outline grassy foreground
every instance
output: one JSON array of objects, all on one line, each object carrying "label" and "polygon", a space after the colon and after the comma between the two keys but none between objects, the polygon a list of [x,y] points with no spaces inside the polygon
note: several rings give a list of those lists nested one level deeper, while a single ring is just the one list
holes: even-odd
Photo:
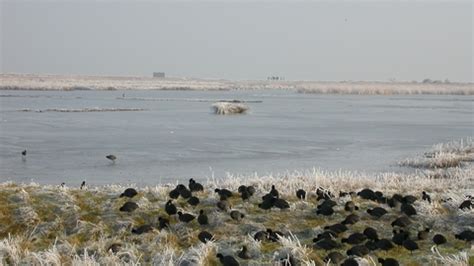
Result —
[{"label": "grassy foreground", "polygon": [[[176,184],[137,188],[139,194],[131,199],[118,197],[127,186],[108,186],[79,188],[5,182],[0,184],[0,258],[1,264],[96,265],[136,264],[175,265],[220,265],[216,254],[232,255],[243,265],[278,265],[280,259],[291,255],[302,265],[324,265],[323,259],[329,252],[313,246],[312,239],[328,225],[340,222],[350,213],[344,210],[344,203],[351,200],[361,208],[356,212],[362,219],[353,225],[341,236],[346,237],[354,232],[361,232],[367,225],[377,229],[381,238],[391,239],[392,233],[391,221],[400,216],[399,210],[354,196],[338,197],[340,191],[358,191],[367,187],[389,196],[395,193],[415,195],[418,199],[414,204],[418,214],[411,218],[412,223],[408,228],[412,236],[427,226],[433,230],[427,240],[417,241],[420,248],[412,253],[399,245],[389,251],[376,251],[358,259],[360,265],[378,265],[377,258],[393,257],[398,259],[401,265],[472,265],[474,261],[474,249],[471,243],[455,239],[453,235],[467,229],[474,230],[474,209],[462,210],[458,208],[468,195],[474,195],[474,168],[470,163],[461,167],[424,170],[414,174],[383,173],[379,174],[369,174],[349,172],[327,172],[316,170],[275,177],[271,176],[231,177],[221,180],[209,180],[203,183],[205,191],[194,193],[201,201],[197,207],[190,206],[182,197],[174,201],[180,211],[197,215],[202,208],[209,216],[209,225],[201,226],[195,220],[187,224],[179,221],[175,216],[169,217],[164,210],[169,192]],[[289,202],[290,208],[285,210],[273,209],[266,211],[258,207],[262,196],[270,191],[271,185],[275,185],[283,199]],[[338,203],[332,216],[316,215],[316,208],[322,201],[317,202],[315,191],[320,186],[337,196],[333,199]],[[214,188],[226,188],[236,193],[228,200],[233,210],[238,210],[246,215],[241,221],[232,220],[228,212],[218,211],[215,204],[220,200]],[[264,241],[260,242],[253,239],[254,233],[267,228],[282,231],[285,235],[277,242]],[[257,192],[248,202],[244,202],[236,192],[241,184],[254,186]],[[390,212],[379,219],[373,219],[365,210],[381,205]],[[197,235],[202,229],[214,234],[214,241],[204,244],[199,241]],[[137,202],[139,208],[129,214],[118,209],[127,201]],[[150,232],[139,235],[131,233],[131,229],[146,224],[152,225],[154,229]],[[248,260],[237,259],[236,254],[244,244],[248,247],[252,259]],[[435,247],[431,239],[435,233],[443,233],[448,243]],[[170,218],[170,228],[158,230],[159,216]],[[306,200],[296,199],[295,190],[304,188],[308,193]],[[431,194],[432,203],[421,200],[422,190]],[[345,255],[351,245],[342,244],[336,250]],[[118,248],[114,252],[109,249],[113,245]],[[436,156],[426,155],[434,160]],[[430,173],[443,173],[436,176]]]}]

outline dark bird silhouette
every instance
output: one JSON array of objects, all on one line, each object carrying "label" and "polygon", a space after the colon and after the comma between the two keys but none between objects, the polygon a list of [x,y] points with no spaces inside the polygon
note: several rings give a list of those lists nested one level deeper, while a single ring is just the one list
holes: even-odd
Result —
[{"label": "dark bird silhouette", "polygon": [[283,237],[283,233],[279,231],[275,231],[271,229],[268,228],[266,229],[267,233],[268,239],[273,242],[277,242],[281,236],[282,237]]},{"label": "dark bird silhouette", "polygon": [[306,197],[306,191],[302,189],[298,189],[296,192],[296,197],[301,200],[304,200]]},{"label": "dark bird silhouette", "polygon": [[377,197],[374,191],[370,189],[366,188],[357,193],[358,196],[364,199],[371,200],[376,200],[377,198]]},{"label": "dark bird silhouette", "polygon": [[322,233],[318,234],[316,238],[313,238],[313,242],[315,242],[315,243],[323,239],[332,239],[337,238],[337,234],[335,232],[328,230]]},{"label": "dark bird silhouette", "polygon": [[191,196],[188,200],[187,202],[192,206],[197,206],[200,202],[199,198],[198,198],[195,196]]},{"label": "dark bird silhouette", "polygon": [[21,153],[24,158],[27,154],[27,150],[26,149],[21,152]]},{"label": "dark bird silhouette", "polygon": [[323,239],[318,241],[314,244],[315,246],[315,247],[326,250],[330,250],[333,249],[341,247],[339,246],[341,245],[334,240],[332,239]]},{"label": "dark bird silhouette", "polygon": [[254,234],[254,239],[258,241],[263,241],[268,239],[268,233],[265,231],[259,231]]},{"label": "dark bird silhouette", "polygon": [[111,163],[115,163],[115,162],[117,158],[115,155],[109,154],[111,155],[107,155],[106,158],[110,160],[111,161],[113,162]]},{"label": "dark bird silhouette", "polygon": [[136,203],[132,202],[126,202],[122,207],[121,206],[119,210],[123,212],[132,212],[138,208],[139,207]]},{"label": "dark bird silhouette", "polygon": [[393,234],[392,241],[396,244],[400,246],[403,245],[403,242],[408,239],[409,239],[409,233],[410,232],[401,230],[398,232],[397,233],[394,229]]},{"label": "dark bird silhouette", "polygon": [[207,225],[208,223],[208,216],[203,212],[205,211],[201,209],[197,219],[199,224],[202,225]]},{"label": "dark bird silhouette", "polygon": [[158,219],[159,223],[159,229],[161,230],[165,228],[169,227],[169,220],[163,217],[159,217]]},{"label": "dark bird silhouette", "polygon": [[411,195],[407,195],[402,198],[402,203],[408,204],[412,204],[418,199],[415,196]]},{"label": "dark bird silhouette", "polygon": [[415,250],[419,249],[418,244],[414,241],[410,239],[405,239],[407,240],[404,240],[402,244],[404,248],[405,247],[408,250],[412,252]]},{"label": "dark bird silhouette", "polygon": [[226,189],[222,189],[216,188],[215,191],[215,193],[219,193],[217,194],[222,198],[220,199],[224,199],[224,200],[228,198],[232,197],[233,193],[230,191]]},{"label": "dark bird silhouette", "polygon": [[274,205],[275,200],[276,202],[276,198],[271,197],[269,198],[265,198],[262,203],[260,203],[259,202],[258,207],[265,210],[268,210],[271,209]]},{"label": "dark bird silhouette", "polygon": [[447,239],[441,234],[436,234],[433,238],[433,242],[437,245],[441,245],[446,243],[447,241]]},{"label": "dark bird silhouette", "polygon": [[204,189],[202,185],[203,184],[197,183],[192,177],[189,181],[189,185],[188,186],[190,191],[192,192],[196,192],[203,191]]},{"label": "dark bird silhouette", "polygon": [[177,214],[178,214],[179,218],[180,221],[186,223],[188,223],[195,219],[195,216],[191,214],[187,213],[183,213],[179,211]]},{"label": "dark bird silhouette", "polygon": [[455,234],[455,238],[461,240],[463,240],[469,242],[474,240],[474,231],[469,230],[465,230],[459,233],[460,234]]},{"label": "dark bird silhouette", "polygon": [[192,195],[191,191],[182,184],[179,184],[177,187],[177,189],[179,193],[180,196],[185,199],[188,199],[193,196]]},{"label": "dark bird silhouette", "polygon": [[428,192],[423,191],[422,194],[422,199],[425,201],[429,201],[427,202],[431,203],[431,198],[429,194],[426,193]]},{"label": "dark bird silhouette", "polygon": [[468,199],[468,200],[463,201],[459,207],[459,209],[463,210],[466,209],[472,209],[474,206],[474,205],[471,200],[472,199]]},{"label": "dark bird silhouette", "polygon": [[138,194],[136,190],[133,188],[128,188],[119,196],[121,197],[125,197],[132,198]]},{"label": "dark bird silhouette", "polygon": [[388,213],[384,208],[378,207],[376,207],[372,209],[367,209],[367,213],[371,215],[373,217],[378,219],[379,218]]},{"label": "dark bird silhouette", "polygon": [[345,211],[352,212],[356,210],[359,210],[359,207],[355,205],[353,201],[349,201],[345,203],[345,208],[344,206]]},{"label": "dark bird silhouette", "polygon": [[411,220],[406,216],[400,216],[391,223],[392,228],[393,227],[396,226],[401,227],[405,227],[411,224]]},{"label": "dark bird silhouette", "polygon": [[347,258],[346,261],[345,259],[341,265],[342,266],[359,266],[359,263],[353,258]]},{"label": "dark bird silhouette", "polygon": [[323,207],[319,209],[316,212],[316,214],[321,214],[325,216],[329,216],[333,214],[334,213],[334,209],[333,211],[332,207]]},{"label": "dark bird silhouette", "polygon": [[277,189],[276,190],[275,185],[272,185],[272,187],[270,193],[273,197],[278,198],[279,198],[279,193]]},{"label": "dark bird silhouette", "polygon": [[418,240],[426,240],[428,237],[430,230],[430,228],[425,228],[425,229],[418,232]]},{"label": "dark bird silhouette", "polygon": [[390,240],[386,239],[381,239],[377,241],[375,243],[378,249],[382,250],[387,251],[395,247]]},{"label": "dark bird silhouette", "polygon": [[80,186],[81,191],[83,188],[85,188],[86,184],[85,180],[84,182],[83,180]]},{"label": "dark bird silhouette", "polygon": [[360,217],[358,215],[354,214],[350,214],[340,223],[345,224],[353,224],[357,223],[360,219]]},{"label": "dark bird silhouette", "polygon": [[236,210],[234,210],[230,212],[230,215],[233,220],[239,221],[245,217],[246,216],[242,213]]},{"label": "dark bird silhouette", "polygon": [[376,241],[378,240],[378,235],[377,231],[373,228],[372,227],[368,227],[363,231],[364,235],[366,235],[368,239]]},{"label": "dark bird silhouette", "polygon": [[324,258],[324,262],[329,263],[336,264],[336,265],[343,261],[345,257],[345,256],[340,253],[336,251],[332,251],[334,252],[331,252]]},{"label": "dark bird silhouette", "polygon": [[378,262],[381,263],[382,266],[399,266],[399,262],[396,259],[392,258],[388,258],[382,259],[384,258],[378,258]]},{"label": "dark bird silhouette", "polygon": [[335,232],[337,234],[343,233],[344,232],[348,230],[348,227],[345,225],[340,223],[336,223],[338,224],[335,224],[324,227],[325,230],[329,230]]},{"label": "dark bird silhouette", "polygon": [[337,204],[334,200],[328,199],[327,200],[323,200],[325,201],[316,207],[319,209],[324,208],[331,208],[335,206],[337,206]]},{"label": "dark bird silhouette", "polygon": [[343,238],[341,239],[341,243],[347,243],[353,245],[357,245],[361,244],[365,241],[367,240],[367,236],[361,233],[353,233],[347,238]]},{"label": "dark bird silhouette", "polygon": [[168,215],[175,215],[177,212],[177,208],[172,202],[172,200],[169,200],[165,205],[165,210]]},{"label": "dark bird silhouette", "polygon": [[221,201],[217,202],[216,207],[217,205],[218,209],[225,212],[229,210],[230,206],[227,200],[219,200]]},{"label": "dark bird silhouette", "polygon": [[252,195],[247,186],[243,185],[241,185],[238,189],[238,191],[241,195],[242,200],[248,200]]},{"label": "dark bird silhouette", "polygon": [[358,246],[354,246],[348,250],[347,250],[346,254],[349,256],[355,256],[362,257],[368,254],[369,254],[370,250],[364,245],[356,245]]},{"label": "dark bird silhouette", "polygon": [[286,209],[290,208],[289,203],[285,200],[281,198],[276,198],[274,202],[273,201],[273,206],[280,209]]},{"label": "dark bird silhouette", "polygon": [[246,246],[242,246],[242,250],[237,253],[237,255],[239,258],[247,260],[247,259],[251,259],[251,255],[250,255]]},{"label": "dark bird silhouette", "polygon": [[417,214],[416,210],[412,205],[407,203],[403,203],[401,206],[401,212],[402,212],[408,216],[416,215]]},{"label": "dark bird silhouette", "polygon": [[178,199],[178,198],[180,195],[178,188],[176,186],[176,188],[170,191],[169,193],[169,197],[173,199]]},{"label": "dark bird silhouette", "polygon": [[209,241],[213,239],[213,235],[210,233],[206,231],[201,231],[198,235],[198,239],[203,243],[207,243]]},{"label": "dark bird silhouette", "polygon": [[118,250],[119,252],[122,246],[120,243],[114,243],[110,245],[107,249],[107,251],[111,251],[114,254],[118,252]]},{"label": "dark bird silhouette", "polygon": [[138,234],[138,235],[149,232],[153,230],[153,227],[151,225],[147,224],[146,225],[142,225],[136,228],[133,228],[131,232],[134,234]]},{"label": "dark bird silhouette", "polygon": [[216,256],[220,261],[223,266],[239,266],[239,264],[235,258],[229,255],[227,255],[225,256],[220,253],[219,252]]}]

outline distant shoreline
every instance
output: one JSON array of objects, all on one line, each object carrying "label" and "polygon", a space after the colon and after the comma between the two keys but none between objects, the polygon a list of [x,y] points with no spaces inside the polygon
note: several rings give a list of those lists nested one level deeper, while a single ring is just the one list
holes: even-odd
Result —
[{"label": "distant shoreline", "polygon": [[220,79],[169,78],[135,77],[128,76],[124,77],[100,76],[58,75],[14,74],[0,74],[0,90],[50,91],[79,91],[100,90],[105,91],[128,90],[166,90],[189,91],[219,91],[242,90],[262,90],[266,89],[287,90],[293,90],[298,93],[309,94],[338,94],[361,95],[474,95],[474,83],[456,83],[435,81],[419,82],[393,82],[371,81],[320,81],[252,80],[233,81]]}]

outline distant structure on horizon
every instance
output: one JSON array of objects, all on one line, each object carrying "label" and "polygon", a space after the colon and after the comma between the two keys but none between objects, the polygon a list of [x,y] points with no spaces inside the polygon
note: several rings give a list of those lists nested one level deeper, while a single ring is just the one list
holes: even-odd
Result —
[{"label": "distant structure on horizon", "polygon": [[153,78],[165,78],[165,73],[163,72],[153,72]]},{"label": "distant structure on horizon", "polygon": [[278,76],[270,76],[266,78],[268,79],[266,80],[278,80],[276,81],[281,80],[285,80],[284,77]]}]

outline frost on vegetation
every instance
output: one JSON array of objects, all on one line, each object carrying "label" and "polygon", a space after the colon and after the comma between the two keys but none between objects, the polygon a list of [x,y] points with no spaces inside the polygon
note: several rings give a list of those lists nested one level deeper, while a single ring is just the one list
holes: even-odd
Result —
[{"label": "frost on vegetation", "polygon": [[435,144],[430,151],[426,152],[421,156],[406,159],[399,162],[399,165],[418,168],[437,169],[443,169],[447,168],[460,167],[467,162],[471,162],[474,161],[474,143],[471,137],[470,137],[465,140],[463,139],[446,143]]},{"label": "frost on vegetation", "polygon": [[236,114],[240,114],[244,113],[249,109],[247,105],[241,103],[221,102],[217,102],[212,105],[215,114],[222,115]]},{"label": "frost on vegetation", "polygon": [[432,254],[433,252],[432,258],[433,256],[434,260],[440,263],[440,265],[449,265],[468,266],[469,264],[469,257],[467,252],[466,251],[462,251],[457,254],[443,255],[440,253],[439,249],[435,246],[434,245],[431,249]]}]

